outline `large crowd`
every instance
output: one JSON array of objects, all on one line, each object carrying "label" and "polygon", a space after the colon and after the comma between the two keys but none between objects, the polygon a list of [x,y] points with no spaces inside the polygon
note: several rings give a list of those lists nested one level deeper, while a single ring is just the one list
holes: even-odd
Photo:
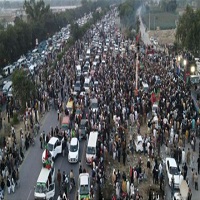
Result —
[{"label": "large crowd", "polygon": [[[4,139],[4,145],[0,152],[1,172],[0,182],[2,191],[7,187],[8,194],[15,191],[15,186],[20,184],[19,171],[19,166],[24,158],[24,153],[34,141],[32,141],[33,136],[39,132],[39,116],[52,108],[56,109],[58,113],[58,121],[65,114],[65,102],[69,97],[74,99],[76,103],[84,107],[84,111],[90,123],[90,131],[94,130],[98,130],[99,134],[97,149],[97,157],[91,163],[91,176],[93,187],[100,191],[98,195],[99,199],[103,198],[101,189],[105,181],[105,162],[109,155],[120,163],[126,165],[128,157],[128,150],[134,154],[134,141],[138,135],[142,135],[143,151],[144,157],[148,157],[146,165],[142,164],[142,158],[139,157],[138,162],[130,167],[130,174],[122,173],[118,170],[113,169],[112,180],[113,187],[116,189],[116,194],[113,195],[113,199],[119,199],[128,195],[131,199],[143,199],[142,194],[135,187],[143,180],[152,175],[153,184],[160,184],[160,191],[164,191],[164,162],[158,158],[162,156],[160,151],[161,147],[165,146],[167,156],[175,158],[179,166],[184,179],[188,181],[189,187],[193,187],[195,183],[195,189],[198,189],[198,175],[200,168],[200,158],[196,159],[195,155],[197,138],[199,134],[200,121],[190,94],[190,88],[177,77],[173,66],[177,63],[171,58],[175,58],[175,54],[168,56],[164,52],[158,51],[155,56],[147,54],[148,47],[141,42],[139,47],[146,50],[139,53],[140,64],[138,77],[138,90],[135,94],[136,86],[136,72],[137,48],[129,48],[134,46],[135,42],[128,39],[123,36],[118,29],[114,19],[116,15],[116,10],[109,13],[98,25],[87,31],[82,41],[76,41],[75,45],[69,49],[61,60],[57,62],[55,69],[49,73],[46,81],[42,79],[43,67],[35,72],[35,82],[41,86],[38,92],[38,99],[27,104],[27,110],[24,116],[24,127],[20,131],[20,142],[17,143],[15,129],[12,128],[11,133],[8,137]],[[79,58],[85,58],[87,48],[92,49],[90,59],[90,71],[86,76],[91,78],[91,85],[89,94],[82,96],[79,94],[74,95],[73,88],[76,78],[76,70],[75,66],[80,63],[83,68],[84,62]],[[43,149],[45,144],[53,135],[62,134],[60,127],[53,127],[48,131],[43,138],[44,143],[40,144]],[[97,98],[99,107],[94,113],[90,107],[87,111],[88,101],[92,98]],[[75,119],[71,125],[70,132],[75,131],[77,138],[79,134],[78,129],[81,120]],[[127,136],[126,132],[130,126],[134,126],[137,130],[135,136],[131,133],[130,140]],[[160,198],[149,189],[149,200],[158,199]],[[98,65],[94,68],[93,63],[96,55],[99,55]],[[66,140],[66,149],[69,144],[70,136],[65,134]],[[191,184],[189,184],[191,178],[186,175],[188,170],[192,170]],[[156,111],[152,113],[152,107],[155,102],[158,106]],[[144,132],[141,131],[141,127],[147,124],[148,129]],[[144,82],[148,84],[148,90],[144,90],[142,83]],[[94,46],[93,41],[96,36],[99,45]],[[94,81],[98,81],[98,86],[94,86]],[[81,75],[84,84],[84,74]],[[46,67],[50,61],[46,60]],[[189,144],[190,148],[185,147]]]}]

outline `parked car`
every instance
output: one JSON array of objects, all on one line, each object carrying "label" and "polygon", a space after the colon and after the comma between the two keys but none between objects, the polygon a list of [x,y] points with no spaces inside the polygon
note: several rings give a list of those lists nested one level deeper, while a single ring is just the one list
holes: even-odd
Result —
[{"label": "parked car", "polygon": [[169,186],[171,186],[172,177],[174,177],[174,188],[179,189],[180,181],[180,171],[174,158],[167,157],[166,160],[165,165],[166,163],[166,171],[167,173]]},{"label": "parked car", "polygon": [[73,137],[70,142],[68,157],[68,161],[71,163],[77,163],[79,159],[79,142],[77,138],[75,137]]}]

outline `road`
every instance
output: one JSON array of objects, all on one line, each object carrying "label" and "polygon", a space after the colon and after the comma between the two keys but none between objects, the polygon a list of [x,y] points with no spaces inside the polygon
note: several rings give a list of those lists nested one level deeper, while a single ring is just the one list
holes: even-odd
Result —
[{"label": "road", "polygon": [[[36,139],[35,146],[31,146],[26,154],[24,161],[21,166],[20,169],[20,188],[17,188],[14,194],[12,194],[8,195],[5,199],[12,200],[30,200],[34,199],[34,187],[36,184],[37,179],[39,175],[40,171],[42,167],[42,159],[41,161],[43,151],[40,147],[39,134]],[[67,159],[67,155],[63,158],[60,154],[55,161],[55,166],[56,172],[60,169],[62,174],[63,171],[69,173],[72,168],[73,170],[76,181],[78,180],[79,168],[79,163],[74,164],[70,164]],[[54,110],[52,110],[47,113],[42,121],[42,125],[40,130],[42,133],[43,129],[45,132],[49,132],[51,126],[54,127],[59,124],[58,123],[57,118],[57,112]],[[84,147],[85,141],[81,141],[80,144],[80,158],[85,158],[85,154],[82,152],[85,152]],[[75,199],[76,195],[75,196],[77,189],[75,188],[74,187],[70,195],[70,200],[71,200]],[[59,194],[60,188],[59,190],[58,185],[56,181],[56,191],[55,200]],[[84,160],[86,159],[81,159],[84,167]]]}]

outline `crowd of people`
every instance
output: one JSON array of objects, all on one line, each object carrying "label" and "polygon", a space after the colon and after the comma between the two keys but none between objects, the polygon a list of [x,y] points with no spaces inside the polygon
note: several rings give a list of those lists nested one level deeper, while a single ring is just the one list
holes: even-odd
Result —
[{"label": "crowd of people", "polygon": [[[109,154],[114,159],[121,163],[121,158],[124,166],[127,164],[129,151],[135,154],[134,142],[138,134],[142,136],[143,155],[139,154],[138,161],[134,164],[131,163],[129,177],[126,172],[121,175],[119,170],[113,170],[112,179],[112,183],[117,193],[112,199],[121,199],[127,196],[135,200],[144,199],[139,190],[135,189],[142,180],[152,176],[152,184],[159,184],[164,196],[164,162],[158,158],[162,157],[160,149],[165,145],[166,156],[175,158],[179,166],[184,179],[188,181],[189,187],[194,187],[198,191],[198,175],[200,168],[200,158],[196,156],[197,137],[199,137],[199,131],[200,121],[193,102],[191,98],[190,89],[184,82],[180,81],[174,69],[177,63],[171,58],[175,58],[175,54],[171,54],[171,57],[167,56],[165,52],[158,51],[156,55],[149,55],[147,52],[150,47],[146,46],[140,41],[140,53],[137,57],[137,48],[131,48],[135,42],[125,38],[116,27],[115,18],[117,14],[117,10],[112,10],[98,25],[87,31],[82,41],[78,41],[67,51],[62,59],[56,63],[55,69],[49,73],[46,81],[42,79],[43,69],[35,73],[35,82],[40,84],[41,88],[38,92],[38,99],[27,104],[27,111],[24,117],[24,126],[20,133],[20,143],[17,142],[14,127],[11,131],[11,135],[4,139],[4,145],[0,155],[1,176],[0,179],[2,192],[7,186],[8,194],[15,191],[15,186],[19,184],[19,166],[23,160],[25,151],[29,148],[33,136],[39,132],[38,124],[40,114],[48,110],[53,106],[58,112],[58,121],[65,113],[65,102],[69,97],[74,99],[77,104],[87,107],[89,99],[96,98],[98,101],[98,110],[93,112],[90,106],[88,113],[83,113],[88,117],[90,130],[98,130],[99,134],[96,158],[91,161],[91,175],[92,185],[100,191],[97,198],[102,199],[103,195],[101,191],[105,181],[105,176],[106,170],[105,163],[108,159]],[[90,91],[87,95],[75,94],[73,89],[77,76],[75,66],[79,63],[83,68],[84,64],[80,59],[85,57],[87,48],[93,49],[89,60],[90,66],[90,71],[86,76],[91,78],[91,84]],[[66,137],[69,135],[63,134],[59,127],[54,128],[52,127],[49,133],[45,133],[41,140],[41,148],[43,148],[50,138],[57,134],[62,134]],[[75,130],[75,136],[79,137],[78,129],[80,122],[77,117],[71,125],[70,131]],[[136,62],[139,59],[141,63],[138,70],[138,91],[136,91]],[[154,195],[150,189],[149,196],[149,200],[159,199],[159,195]],[[129,126],[134,126],[137,130],[135,135],[131,132],[127,133]],[[93,63],[96,55],[99,55],[98,65],[94,68]],[[141,127],[147,124],[148,129],[145,131],[141,131]],[[95,36],[97,38],[98,46],[93,45]],[[152,106],[157,103],[157,109],[152,112]],[[148,158],[146,166],[141,157]],[[147,90],[142,87],[144,82],[148,84]],[[70,138],[66,138],[66,148],[69,144]],[[188,170],[191,170],[192,176],[188,177]],[[98,85],[94,86],[94,81],[98,81]],[[84,84],[84,74],[81,75]]]}]

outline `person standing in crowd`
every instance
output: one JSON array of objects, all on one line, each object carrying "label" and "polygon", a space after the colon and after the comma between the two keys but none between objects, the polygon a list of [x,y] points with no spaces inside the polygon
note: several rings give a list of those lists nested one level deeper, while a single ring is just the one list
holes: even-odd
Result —
[{"label": "person standing in crowd", "polygon": [[42,132],[39,139],[40,139],[40,148],[43,149],[43,139]]},{"label": "person standing in crowd", "polygon": [[185,162],[185,152],[183,147],[182,154],[182,164],[186,163]]},{"label": "person standing in crowd", "polygon": [[198,174],[200,174],[200,153],[199,156],[197,160],[197,166]]},{"label": "person standing in crowd", "polygon": [[187,162],[187,165],[190,166],[191,159],[191,155],[190,148],[188,148],[188,151],[186,157],[187,161],[186,159]]},{"label": "person standing in crowd", "polygon": [[195,190],[199,191],[198,190],[198,176],[197,171],[194,176]]},{"label": "person standing in crowd", "polygon": [[183,171],[184,175],[182,176],[184,176],[184,180],[186,180],[188,168],[185,162],[185,165],[183,167]]},{"label": "person standing in crowd", "polygon": [[190,188],[189,189],[188,196],[188,200],[192,200],[192,192]]},{"label": "person standing in crowd", "polygon": [[151,167],[151,163],[149,158],[148,157],[147,165],[148,173],[148,177],[150,175]]},{"label": "person standing in crowd", "polygon": [[174,182],[174,175],[172,175],[171,182],[171,198],[173,198],[174,194],[174,185],[175,187]]},{"label": "person standing in crowd", "polygon": [[11,182],[9,177],[7,177],[7,183],[6,187],[7,185],[8,194],[12,193],[11,192]]}]

